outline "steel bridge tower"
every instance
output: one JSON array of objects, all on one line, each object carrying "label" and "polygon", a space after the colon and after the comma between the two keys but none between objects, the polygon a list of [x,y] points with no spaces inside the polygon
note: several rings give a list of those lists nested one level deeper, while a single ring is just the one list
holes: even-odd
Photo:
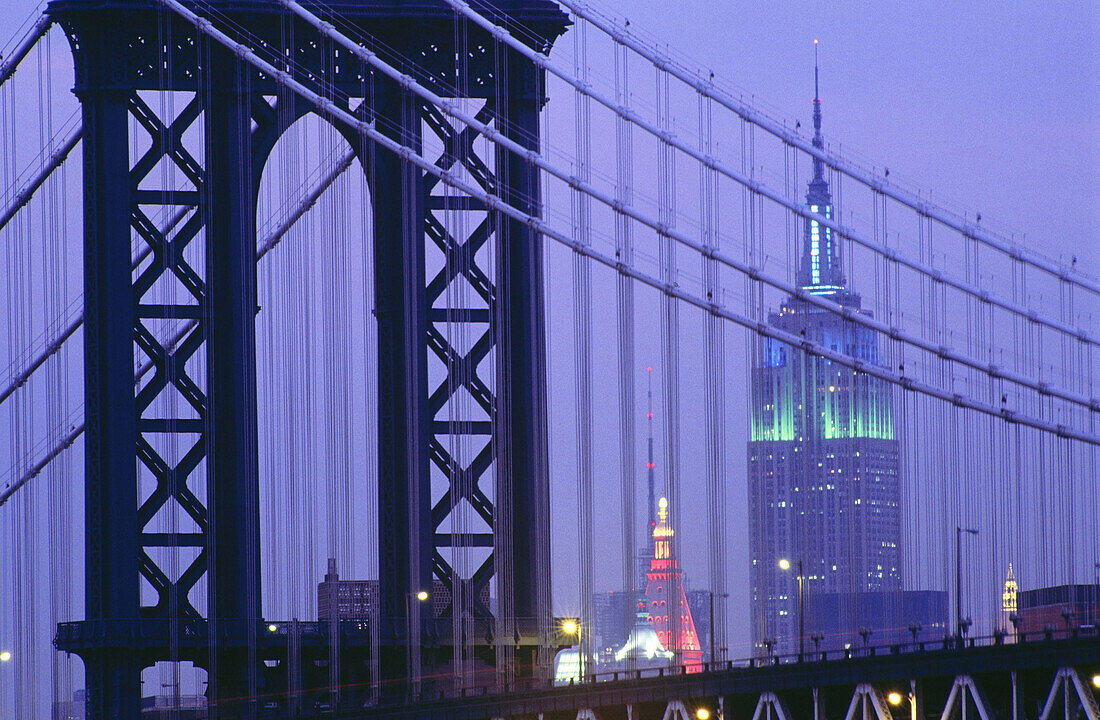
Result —
[{"label": "steel bridge tower", "polygon": [[[190,661],[208,671],[212,717],[253,717],[265,685],[263,660],[287,654],[286,640],[270,637],[261,610],[256,379],[256,207],[261,171],[281,134],[313,109],[150,0],[54,0],[47,11],[66,31],[76,60],[76,88],[83,112],[86,461],[86,620],[58,629],[58,649],[78,653],[86,663],[90,718],[139,718],[141,670],[157,661]],[[405,678],[411,635],[433,638],[420,667],[439,665],[462,639],[450,637],[451,617],[470,618],[483,642],[476,650],[500,672],[534,665],[549,628],[548,509],[544,319],[540,237],[525,225],[492,213],[466,237],[454,238],[433,212],[486,210],[470,198],[432,195],[435,179],[334,121],[357,154],[372,197],[379,377],[379,546],[382,680]],[[285,70],[307,84],[321,77],[337,102],[420,151],[426,128],[443,142],[442,167],[465,166],[480,184],[527,213],[539,212],[538,173],[523,159],[498,150],[493,158],[477,158],[473,131],[452,127],[442,113],[385,78],[372,75],[272,0],[212,0],[201,7],[249,33],[239,41],[293,61]],[[537,147],[544,94],[542,73],[535,65],[458,20],[442,2],[405,3],[398,0],[329,0],[342,21],[380,43],[375,49],[443,96],[487,100],[481,116],[525,147]],[[493,530],[454,543],[492,549],[481,569],[456,584],[446,557],[454,536],[438,529],[463,497]],[[566,18],[551,0],[496,0],[490,9],[534,32],[532,43],[545,53],[566,27]],[[433,576],[448,586],[453,601],[440,618],[422,618],[414,631],[408,618],[408,594],[432,585]],[[458,386],[465,387],[491,421],[452,423],[441,409]],[[447,452],[447,435],[488,435],[490,443],[469,467],[459,467]],[[464,275],[481,301],[479,308],[442,308],[440,300],[455,271]],[[193,527],[173,533],[151,532],[150,522],[166,505],[178,505]],[[177,93],[178,115],[160,119],[142,91]],[[163,161],[173,162],[190,189],[161,188],[153,171]],[[478,340],[467,353],[451,345],[444,325],[465,322]],[[168,319],[194,320],[194,327],[174,346],[154,331]],[[149,408],[168,390],[183,397],[175,417],[153,417]],[[425,243],[432,243],[451,259],[437,277],[426,276]],[[171,577],[160,559],[186,547],[194,558],[178,577]],[[431,506],[431,465],[452,480],[446,498]],[[158,304],[149,298],[167,281],[184,287],[177,305]],[[455,376],[429,387],[428,353],[438,356]],[[168,233],[151,219],[190,206],[195,212]],[[131,237],[152,247],[151,261],[131,269]],[[135,386],[134,356],[154,362],[152,379]],[[500,611],[493,615],[480,598],[494,577]],[[478,267],[477,251],[489,244],[496,252],[495,268]],[[493,353],[496,376],[484,383],[476,370]],[[183,135],[201,131],[202,154],[188,149]],[[478,481],[494,471],[492,490],[484,493]],[[202,579],[207,589],[203,603],[192,592]]]}]

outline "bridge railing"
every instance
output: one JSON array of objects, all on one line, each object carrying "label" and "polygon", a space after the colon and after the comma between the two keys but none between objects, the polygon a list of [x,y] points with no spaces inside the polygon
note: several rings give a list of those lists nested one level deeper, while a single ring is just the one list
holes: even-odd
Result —
[{"label": "bridge railing", "polygon": [[[775,653],[746,658],[645,668],[586,673],[584,682],[605,682],[681,675],[702,672],[718,672],[801,663],[839,661],[870,657],[884,657],[893,655],[996,646],[1015,643],[1021,644],[1057,640],[1100,637],[1100,626],[1088,625],[1068,628],[1048,628],[1038,631],[1005,633],[977,636],[949,635],[937,640],[918,640],[902,643],[853,645],[848,648],[812,651],[803,653]],[[572,681],[563,684],[576,684]]]},{"label": "bridge railing", "polygon": [[1000,646],[1008,644],[1025,644],[1100,637],[1100,626],[1081,626],[1068,628],[1048,628],[1038,631],[1007,633],[978,636],[946,636],[940,639],[876,645],[870,644],[798,654],[779,654],[692,664],[677,664],[632,669],[587,672],[582,676],[564,680],[517,679],[499,683],[484,683],[453,690],[438,689],[421,693],[415,700],[419,702],[427,702],[572,688],[588,684],[616,682],[632,682],[684,676],[700,673],[720,673],[813,663],[838,662],[875,657],[887,658],[894,656]]}]

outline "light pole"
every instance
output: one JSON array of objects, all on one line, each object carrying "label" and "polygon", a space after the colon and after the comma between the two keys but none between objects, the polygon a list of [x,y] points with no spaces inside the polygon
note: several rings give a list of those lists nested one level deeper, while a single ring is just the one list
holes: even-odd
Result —
[{"label": "light pole", "polygon": [[901,704],[903,698],[908,698],[910,705],[910,716],[911,720],[917,720],[916,696],[915,689],[915,683],[911,683],[911,687],[910,692],[906,695],[902,695],[900,692],[892,691],[887,695],[887,699],[890,704],[897,706]]},{"label": "light pole", "polygon": [[[419,632],[417,632],[416,642],[417,656],[414,663],[413,651],[414,644],[412,630],[414,626],[411,600],[415,598],[420,604],[426,602],[430,596],[428,592],[422,589],[414,593],[405,594],[406,616],[406,657],[407,671],[406,678],[410,694],[414,700],[419,694],[419,676],[421,671],[419,659]],[[419,631],[420,624],[418,611],[415,625]],[[413,675],[414,664],[416,665],[416,679]]]},{"label": "light pole", "polygon": [[[803,587],[804,583],[803,564],[801,559],[797,560],[798,574],[798,613],[799,635],[799,660],[802,660],[804,653],[804,634]],[[779,567],[784,571],[789,570],[792,564],[788,559],[784,558],[779,561]]]},{"label": "light pole", "polygon": [[978,530],[956,526],[956,575],[955,582],[956,620],[956,631],[957,637],[961,640],[963,633],[963,613],[961,603],[961,537],[964,532],[973,535],[978,535]]},{"label": "light pole", "polygon": [[[710,661],[712,669],[716,660],[715,649],[715,636],[714,613],[714,600],[717,594],[713,591],[708,591],[709,597],[709,624],[710,646]],[[716,597],[725,598],[730,597],[728,593],[719,593]]]},{"label": "light pole", "polygon": [[579,619],[570,617],[563,619],[560,625],[560,631],[563,636],[567,636],[571,638],[575,637],[577,642],[578,660],[577,670],[578,674],[578,682],[583,682],[586,676],[586,664],[581,643],[581,627]]}]

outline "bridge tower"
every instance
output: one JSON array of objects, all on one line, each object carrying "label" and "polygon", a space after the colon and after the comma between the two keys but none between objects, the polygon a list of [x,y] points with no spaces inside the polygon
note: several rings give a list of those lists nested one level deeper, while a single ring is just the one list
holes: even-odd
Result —
[{"label": "bridge tower", "polygon": [[[256,203],[262,169],[282,132],[313,109],[166,9],[145,0],[53,0],[48,11],[70,37],[83,116],[86,460],[86,620],[59,628],[56,646],[84,658],[91,718],[139,718],[141,669],[159,661],[190,661],[207,670],[212,717],[254,717],[265,688],[264,659],[287,656],[287,640],[269,632],[261,611],[256,399]],[[452,617],[472,622],[487,662],[499,668],[532,667],[549,627],[547,465],[541,239],[526,226],[491,213],[466,237],[452,237],[435,213],[486,210],[471,199],[439,194],[431,177],[337,123],[366,172],[372,201],[379,377],[379,544],[382,679],[402,679],[410,662],[426,667],[450,655]],[[539,177],[526,161],[501,151],[479,159],[472,134],[394,83],[372,74],[273,0],[209,0],[199,12],[219,14],[218,27],[240,28],[238,40],[287,61],[286,70],[307,85],[321,77],[332,99],[420,151],[428,131],[446,146],[440,164],[466,167],[484,187],[529,213],[539,212]],[[481,116],[526,147],[537,147],[543,75],[531,62],[456,19],[444,2],[405,3],[398,0],[330,0],[326,5],[424,85],[445,96],[486,100]],[[566,27],[566,18],[550,0],[495,0],[490,10],[524,26],[533,46],[545,52]],[[478,308],[444,307],[449,270],[429,278],[425,264],[426,242],[452,258],[481,301]],[[447,586],[452,600],[440,617],[409,620],[409,594],[432,586],[433,578]],[[490,530],[458,539],[439,529],[458,500],[467,499]],[[490,421],[455,423],[440,411],[458,387],[466,387]],[[489,558],[472,577],[458,577],[447,561],[450,544],[490,548]],[[447,455],[448,435],[486,435],[486,449],[466,468]],[[451,346],[446,323],[468,323],[468,334],[481,339],[468,351]],[[184,189],[158,186],[156,167],[168,161],[188,180]],[[152,417],[153,401],[169,391],[182,397],[174,417]],[[431,505],[431,465],[451,479],[446,498]],[[160,118],[149,96],[173,92],[178,114]],[[428,353],[438,356],[454,376],[429,386]],[[184,519],[178,532],[156,532],[152,520],[163,511]],[[181,319],[191,325],[176,342],[166,342],[163,327]],[[166,282],[182,288],[174,305],[153,300]],[[132,269],[131,241],[152,249],[151,258]],[[154,363],[152,378],[135,385],[135,359]],[[493,614],[480,598],[493,580],[500,610]],[[187,219],[167,231],[157,218],[185,210]],[[478,250],[489,245],[497,255],[492,268],[479,266]],[[170,575],[165,557],[187,557],[182,574]],[[436,651],[421,658],[415,638],[432,638]],[[485,377],[486,357],[493,355],[495,376]],[[487,493],[479,483],[491,472],[493,483]],[[187,145],[197,131],[202,150]]]}]

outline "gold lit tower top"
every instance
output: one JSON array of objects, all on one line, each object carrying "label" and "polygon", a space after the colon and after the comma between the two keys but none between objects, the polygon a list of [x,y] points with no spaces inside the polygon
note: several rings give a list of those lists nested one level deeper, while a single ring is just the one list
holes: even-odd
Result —
[{"label": "gold lit tower top", "polygon": [[1002,596],[1002,612],[1006,619],[1011,614],[1017,612],[1017,596],[1018,586],[1014,576],[1012,565],[1009,563],[1007,576],[1004,585]]},{"label": "gold lit tower top", "polygon": [[654,541],[654,557],[659,560],[669,560],[671,557],[671,550],[670,546],[674,531],[668,521],[668,502],[666,498],[661,497],[659,502],[658,511],[658,520],[655,525],[652,533]]}]

